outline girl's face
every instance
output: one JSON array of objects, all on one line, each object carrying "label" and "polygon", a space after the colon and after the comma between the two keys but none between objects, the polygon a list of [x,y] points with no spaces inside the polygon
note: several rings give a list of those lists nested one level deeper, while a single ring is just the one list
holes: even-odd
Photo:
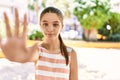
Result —
[{"label": "girl's face", "polygon": [[41,25],[41,29],[45,38],[51,39],[58,38],[58,36],[63,26],[63,25],[59,17],[59,16],[54,13],[46,13],[42,16],[40,24]]}]

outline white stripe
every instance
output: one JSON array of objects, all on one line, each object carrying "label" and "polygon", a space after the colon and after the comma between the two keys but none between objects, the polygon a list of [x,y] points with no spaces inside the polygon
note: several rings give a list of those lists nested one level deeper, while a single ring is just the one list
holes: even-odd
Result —
[{"label": "white stripe", "polygon": [[72,52],[72,48],[68,47],[67,48],[67,52],[71,53]]},{"label": "white stripe", "polygon": [[37,65],[50,67],[53,68],[60,68],[69,69],[69,65],[68,65],[61,63],[53,63],[42,61],[39,60],[37,64]]},{"label": "white stripe", "polygon": [[51,77],[53,77],[58,78],[56,77],[60,78],[64,78],[69,79],[69,74],[63,73],[51,72],[47,71],[37,70],[36,73],[37,75],[41,75]]},{"label": "white stripe", "polygon": [[40,52],[39,55],[45,57],[55,59],[59,59],[64,60],[65,59],[64,56],[63,56],[60,54],[52,54],[44,52]]}]

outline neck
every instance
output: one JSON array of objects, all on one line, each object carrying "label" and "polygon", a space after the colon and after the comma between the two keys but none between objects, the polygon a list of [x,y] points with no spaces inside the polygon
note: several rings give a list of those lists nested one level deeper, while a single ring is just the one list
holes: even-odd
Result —
[{"label": "neck", "polygon": [[54,39],[50,40],[52,39],[47,40],[49,39],[44,39],[43,42],[43,47],[44,47],[49,50],[61,49],[60,48],[60,43],[59,39],[56,39],[52,40]]}]

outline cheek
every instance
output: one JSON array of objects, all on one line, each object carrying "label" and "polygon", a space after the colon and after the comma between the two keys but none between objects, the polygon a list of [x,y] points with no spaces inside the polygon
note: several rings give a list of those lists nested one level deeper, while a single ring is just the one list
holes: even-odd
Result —
[{"label": "cheek", "polygon": [[45,32],[42,28],[41,31],[44,35],[45,33]]},{"label": "cheek", "polygon": [[44,29],[40,28],[40,30],[43,34],[44,36]]},{"label": "cheek", "polygon": [[63,27],[61,27],[60,29],[60,33],[62,31]]},{"label": "cheek", "polygon": [[62,29],[58,29],[57,31],[56,29],[56,34],[61,34],[59,33],[63,30]]}]

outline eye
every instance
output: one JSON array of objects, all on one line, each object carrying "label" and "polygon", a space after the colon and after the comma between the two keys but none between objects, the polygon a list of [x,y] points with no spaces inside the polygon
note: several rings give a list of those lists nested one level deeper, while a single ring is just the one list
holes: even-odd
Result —
[{"label": "eye", "polygon": [[48,23],[43,23],[43,27],[47,27],[48,25]]},{"label": "eye", "polygon": [[54,27],[58,27],[60,25],[58,24],[53,24]]}]

